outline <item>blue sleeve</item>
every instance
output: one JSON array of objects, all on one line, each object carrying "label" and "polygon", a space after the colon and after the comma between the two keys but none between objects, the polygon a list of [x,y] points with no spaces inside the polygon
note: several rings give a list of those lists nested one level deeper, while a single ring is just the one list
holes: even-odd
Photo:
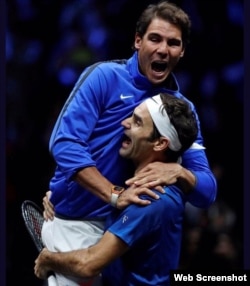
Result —
[{"label": "blue sleeve", "polygon": [[187,197],[187,201],[196,207],[203,208],[207,208],[215,201],[217,194],[217,182],[215,177],[210,168],[208,160],[203,145],[203,138],[201,134],[200,126],[200,122],[194,106],[191,102],[192,108],[196,116],[197,121],[198,125],[198,135],[193,148],[188,149],[183,155],[182,158],[182,163],[183,167],[189,170],[193,173],[196,178],[196,183],[194,188],[191,193]]},{"label": "blue sleeve", "polygon": [[86,71],[83,72],[71,93],[60,114],[54,127],[49,143],[50,151],[56,162],[61,172],[63,172],[68,180],[79,170],[87,166],[95,166],[95,162],[92,158],[88,141],[95,126],[102,108],[103,100],[103,94],[105,94],[106,88],[106,82],[101,73],[98,69],[95,69],[86,76]]},{"label": "blue sleeve", "polygon": [[217,193],[217,183],[215,178],[209,166],[206,155],[204,150],[191,150],[193,149],[187,151],[182,158],[182,163],[183,167],[184,167],[192,172],[196,178],[196,182],[195,186],[192,191],[187,197],[187,201],[193,205],[200,208],[207,208],[215,201]]},{"label": "blue sleeve", "polygon": [[[163,225],[167,226],[165,231],[170,235],[174,235],[173,224],[178,228],[181,227],[184,209],[184,205],[182,196],[175,186],[165,188],[166,194],[160,194],[160,199],[156,200],[150,198],[151,204],[146,206],[142,206],[135,204],[130,205],[125,209],[121,211],[118,210],[111,215],[113,222],[105,222],[110,226],[106,229],[121,239],[130,247],[131,247],[137,243],[142,239],[146,239],[146,237],[160,229]],[[152,243],[157,243],[161,239],[157,238],[156,241],[152,241]],[[148,198],[145,194],[142,198]],[[177,234],[178,238],[180,233],[178,230]],[[167,237],[165,237],[166,241]]]},{"label": "blue sleeve", "polygon": [[120,215],[116,217],[116,219],[110,227],[109,225],[108,231],[112,233],[118,237],[122,240],[130,247],[137,243],[142,237],[151,233],[154,229],[159,228],[159,223],[162,223],[158,215],[159,211],[157,210],[157,206],[154,200],[149,206],[145,207],[133,204],[130,205],[120,213]]}]

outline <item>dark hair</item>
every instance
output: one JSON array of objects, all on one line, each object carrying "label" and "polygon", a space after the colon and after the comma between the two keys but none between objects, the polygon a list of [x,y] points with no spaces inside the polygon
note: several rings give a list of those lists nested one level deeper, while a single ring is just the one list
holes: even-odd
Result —
[{"label": "dark hair", "polygon": [[149,25],[154,18],[160,18],[177,26],[181,28],[182,36],[183,47],[184,49],[189,42],[190,38],[191,21],[189,17],[183,10],[173,3],[166,1],[161,1],[157,4],[150,4],[142,13],[136,25],[136,33],[138,33],[140,37],[143,37],[146,32]]},{"label": "dark hair", "polygon": [[[182,146],[181,150],[176,152],[168,148],[167,147],[166,154],[168,161],[176,161],[181,154],[191,146],[197,137],[198,131],[198,127],[196,118],[194,114],[188,101],[166,93],[162,93],[160,94],[162,101],[162,109],[165,109],[171,122],[175,128],[177,132],[179,140]],[[161,136],[155,125],[154,124],[154,129],[151,135],[151,141]]]}]

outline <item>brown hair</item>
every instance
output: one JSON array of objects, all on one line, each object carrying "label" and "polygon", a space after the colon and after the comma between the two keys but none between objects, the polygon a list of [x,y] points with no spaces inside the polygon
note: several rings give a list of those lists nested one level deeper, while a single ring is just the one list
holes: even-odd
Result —
[{"label": "brown hair", "polygon": [[189,42],[190,38],[191,22],[189,17],[183,10],[173,3],[166,1],[161,1],[156,4],[150,4],[142,13],[136,25],[136,33],[142,38],[146,32],[148,27],[153,19],[158,17],[168,22],[177,26],[181,29],[182,35],[183,48],[185,48]]},{"label": "brown hair", "polygon": [[[182,153],[190,147],[197,138],[198,130],[198,126],[196,118],[194,114],[188,101],[166,93],[161,93],[162,106],[161,108],[166,110],[170,121],[175,128],[178,135],[179,140],[182,146],[181,150],[176,152],[167,148],[166,151],[166,155],[167,161],[171,161],[175,162]],[[154,126],[153,131],[150,137],[151,142],[161,136],[155,125]]]}]

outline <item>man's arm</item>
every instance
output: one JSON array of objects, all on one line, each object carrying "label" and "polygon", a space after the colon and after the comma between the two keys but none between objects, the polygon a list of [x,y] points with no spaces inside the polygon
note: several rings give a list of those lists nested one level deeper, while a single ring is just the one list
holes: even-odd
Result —
[{"label": "man's arm", "polygon": [[[88,167],[83,169],[76,174],[74,178],[79,184],[100,198],[104,201],[108,203],[110,203],[111,199],[111,191],[113,184],[109,181],[94,167]],[[136,189],[135,187],[131,187],[132,191],[130,192],[134,195],[131,196],[129,202],[127,199],[125,204],[126,206],[132,203],[136,203],[142,205],[147,205],[151,202],[148,200],[144,200],[139,197],[140,194],[144,194],[156,199],[158,198],[156,194],[151,190],[147,188],[142,189],[140,188]]]},{"label": "man's arm", "polygon": [[177,183],[179,184],[181,188],[184,193],[189,193],[193,189],[195,185],[196,179],[192,172],[186,169],[178,163],[170,163],[154,162],[149,164],[144,168],[139,171],[136,176],[126,181],[126,184],[130,185],[133,184],[140,186],[143,186],[151,188],[161,185],[171,185]]},{"label": "man's arm", "polygon": [[[87,189],[105,202],[110,203],[111,201],[111,195],[112,183],[107,180],[95,167],[86,167],[77,173],[74,178],[80,185]],[[157,199],[160,197],[150,189],[146,187],[142,188],[131,185],[124,193],[128,194],[125,196],[121,196],[117,205],[117,208],[122,209],[133,203],[146,206],[150,204],[152,200],[146,199],[141,199],[140,196],[142,194],[147,195],[153,199]],[[55,214],[54,211],[54,207],[50,200],[51,191],[47,191],[43,199],[43,208],[44,206],[43,215],[46,222],[48,219],[53,220]],[[165,192],[162,188],[158,190],[163,193]]]},{"label": "man's arm", "polygon": [[210,168],[204,150],[193,151],[185,152],[182,164],[174,163],[169,163],[153,162],[138,172],[136,176],[126,181],[127,185],[135,184],[136,186],[154,187],[161,185],[169,185],[177,183],[184,193],[188,195],[187,200],[196,207],[205,208],[209,207],[215,200],[217,192],[217,183],[215,177]]},{"label": "man's arm", "polygon": [[[96,162],[92,153],[90,140],[100,119],[104,120],[103,109],[99,103],[105,101],[104,95],[109,93],[109,85],[102,69],[93,66],[83,72],[61,111],[52,132],[49,143],[49,150],[62,174],[68,181],[75,180],[82,186],[107,203],[111,203],[111,188],[114,183],[103,176],[96,166]],[[145,206],[149,203],[142,200],[135,194],[129,203],[138,203]],[[106,145],[111,135],[105,136],[100,134],[97,141],[101,141],[101,145]],[[145,191],[144,188],[143,193],[155,198],[155,194],[150,190]],[[116,120],[121,121],[118,117]],[[111,165],[111,162],[106,163]]]},{"label": "man's arm", "polygon": [[101,272],[103,268],[114,260],[122,255],[127,251],[128,247],[121,239],[111,233],[106,231],[104,235],[100,241],[95,245],[86,249],[76,250],[65,252],[58,253],[56,252],[51,252],[44,248],[35,261],[35,265],[34,270],[36,276],[41,279],[46,279],[47,275],[49,271],[57,272],[66,275],[70,275],[82,278],[89,278],[93,277],[97,275]]}]

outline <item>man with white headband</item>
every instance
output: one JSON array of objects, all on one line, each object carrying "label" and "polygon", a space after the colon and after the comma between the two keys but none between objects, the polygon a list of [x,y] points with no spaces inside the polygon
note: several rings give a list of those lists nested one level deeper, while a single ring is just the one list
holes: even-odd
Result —
[{"label": "man with white headband", "polygon": [[169,148],[173,151],[179,151],[181,148],[181,144],[179,140],[177,132],[175,128],[171,123],[167,113],[165,109],[163,107],[161,112],[159,112],[159,109],[162,104],[162,99],[161,101],[160,95],[158,95],[151,98],[149,98],[146,102],[150,115],[157,129],[162,136],[166,137],[169,141]]},{"label": "man with white headband", "polygon": [[[104,285],[112,286],[149,285],[170,285],[170,271],[178,267],[181,244],[182,225],[185,202],[185,194],[175,186],[166,186],[164,194],[156,192],[160,198],[156,200],[149,198],[152,202],[146,208],[133,203],[123,210],[114,209],[107,221],[106,231],[101,239],[97,244],[86,249],[57,253],[44,249],[37,258],[35,268],[35,274],[40,278],[45,279],[48,271],[53,271],[68,275],[86,278],[90,278],[102,272]],[[122,121],[124,129],[124,139],[119,152],[121,156],[133,160],[137,172],[147,164],[154,161],[175,162],[181,154],[191,146],[197,135],[197,124],[188,102],[168,94],[159,94],[146,100],[135,108],[132,116]],[[122,195],[127,195],[125,190]]]}]

